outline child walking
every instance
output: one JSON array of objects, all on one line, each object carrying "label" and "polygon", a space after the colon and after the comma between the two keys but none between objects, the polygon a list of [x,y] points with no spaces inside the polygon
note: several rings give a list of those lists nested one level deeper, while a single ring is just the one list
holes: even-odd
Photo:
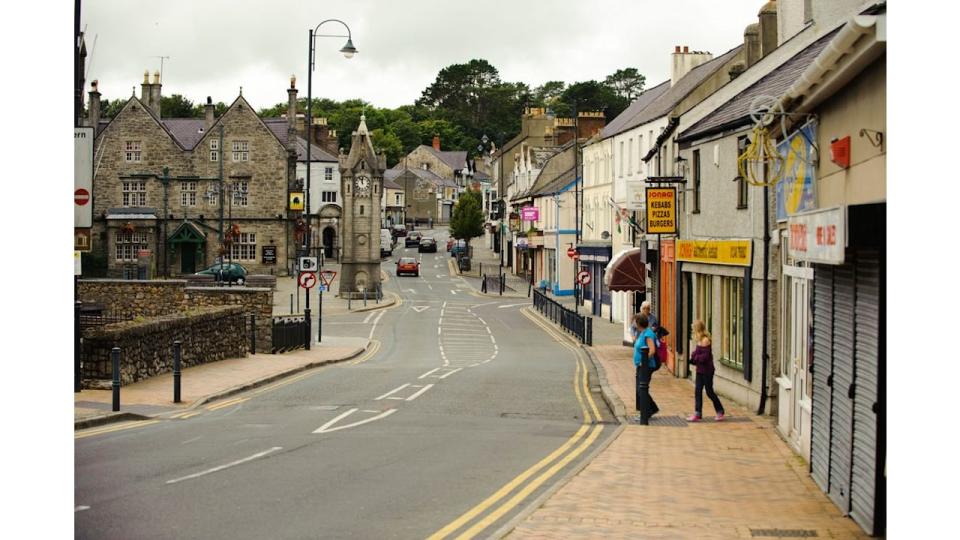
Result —
[{"label": "child walking", "polygon": [[695,401],[696,413],[686,418],[690,422],[699,422],[702,418],[702,411],[703,401],[702,396],[704,388],[712,403],[716,413],[715,421],[720,421],[724,420],[724,408],[713,388],[713,381],[715,369],[713,359],[710,335],[702,320],[694,320],[692,327],[693,334],[697,345],[690,357],[690,363],[696,366],[695,393]]}]

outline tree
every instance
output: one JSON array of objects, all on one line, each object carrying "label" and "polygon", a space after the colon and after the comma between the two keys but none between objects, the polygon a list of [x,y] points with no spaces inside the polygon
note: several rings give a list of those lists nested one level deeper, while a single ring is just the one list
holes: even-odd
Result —
[{"label": "tree", "polygon": [[534,89],[531,95],[533,104],[540,107],[545,107],[553,109],[555,105],[558,101],[566,88],[566,84],[562,81],[547,81],[542,85]]},{"label": "tree", "polygon": [[620,97],[625,99],[629,102],[634,100],[643,90],[645,82],[645,76],[639,73],[636,68],[625,68],[618,70],[604,80],[604,84],[612,89]]},{"label": "tree", "polygon": [[128,100],[115,99],[113,100],[103,99],[101,102],[101,118],[114,118],[120,111]]},{"label": "tree", "polygon": [[401,156],[404,155],[403,149],[403,145],[399,137],[391,131],[378,128],[371,131],[371,140],[374,146],[375,150],[385,152],[387,159],[387,168],[391,167],[398,162]]},{"label": "tree", "polygon": [[455,238],[466,240],[468,246],[471,239],[483,235],[484,216],[482,208],[482,197],[480,192],[468,189],[459,198],[453,210],[449,225],[450,235]]},{"label": "tree", "polygon": [[[572,104],[576,102],[578,111],[603,111],[608,120],[613,119],[623,111],[629,104],[628,100],[617,95],[612,88],[594,80],[573,83],[562,93],[557,109],[557,115],[572,115]],[[560,105],[567,109],[566,114],[561,114]]]},{"label": "tree", "polygon": [[188,118],[198,116],[203,117],[203,110],[201,107],[199,115],[195,114],[194,105],[190,100],[179,94],[174,94],[168,97],[165,96],[161,97],[160,111],[163,118]]}]

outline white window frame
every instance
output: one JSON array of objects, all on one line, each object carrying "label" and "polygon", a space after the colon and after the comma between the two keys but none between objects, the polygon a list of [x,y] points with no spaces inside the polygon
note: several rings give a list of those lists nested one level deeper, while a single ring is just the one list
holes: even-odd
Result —
[{"label": "white window frame", "polygon": [[256,261],[256,233],[250,232],[240,232],[239,237],[230,245],[230,253],[232,260],[251,261]]},{"label": "white window frame", "polygon": [[721,315],[720,319],[721,331],[720,359],[727,365],[742,370],[743,366],[744,329],[743,324],[744,317],[743,308],[743,292],[744,278],[721,276]]},{"label": "white window frame", "polygon": [[135,231],[131,233],[129,232],[117,231],[115,235],[115,260],[119,262],[137,262],[139,250],[148,249],[148,236],[145,231]]},{"label": "white window frame", "polygon": [[146,180],[124,180],[121,182],[122,204],[123,207],[146,207]]},{"label": "white window frame", "polygon": [[197,202],[196,192],[197,192],[197,181],[181,181],[181,206],[196,206]]},{"label": "white window frame", "polygon": [[324,180],[328,182],[332,182],[333,180],[333,167],[325,167],[324,176]]},{"label": "white window frame", "polygon": [[142,162],[142,143],[138,140],[126,140],[125,143],[124,152],[125,162],[134,163],[138,163]]},{"label": "white window frame", "polygon": [[219,160],[219,139],[214,138],[210,140],[210,161],[215,162]]},{"label": "white window frame", "polygon": [[249,141],[243,140],[232,141],[232,157],[234,162],[244,162],[249,161]]},{"label": "white window frame", "polygon": [[628,152],[627,175],[632,177],[633,173],[633,149],[634,147],[632,138],[630,138],[628,142]]},{"label": "white window frame", "polygon": [[249,180],[237,180],[235,186],[233,196],[233,205],[240,207],[247,207],[249,203]]}]

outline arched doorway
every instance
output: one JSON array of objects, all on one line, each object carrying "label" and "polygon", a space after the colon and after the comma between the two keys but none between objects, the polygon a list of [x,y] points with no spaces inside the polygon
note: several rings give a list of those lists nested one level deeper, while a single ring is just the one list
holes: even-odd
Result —
[{"label": "arched doorway", "polygon": [[322,244],[324,247],[324,256],[329,258],[334,256],[334,250],[336,247],[336,237],[337,239],[336,231],[333,226],[328,226],[323,229],[322,236]]}]

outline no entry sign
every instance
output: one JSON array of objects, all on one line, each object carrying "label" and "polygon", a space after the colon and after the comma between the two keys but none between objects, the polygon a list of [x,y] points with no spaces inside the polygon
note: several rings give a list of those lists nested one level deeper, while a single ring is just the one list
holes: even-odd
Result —
[{"label": "no entry sign", "polygon": [[90,199],[90,194],[88,190],[83,188],[75,189],[75,204],[82,206],[86,205]]},{"label": "no entry sign", "polygon": [[591,274],[586,270],[582,270],[577,274],[577,278],[578,282],[582,285],[588,285],[591,281]]},{"label": "no entry sign", "polygon": [[317,283],[317,277],[315,273],[311,272],[303,272],[299,274],[298,279],[299,284],[302,288],[309,289],[314,287]]},{"label": "no entry sign", "polygon": [[567,249],[567,254],[569,258],[576,259],[577,257],[577,252],[575,248],[571,247]]}]

